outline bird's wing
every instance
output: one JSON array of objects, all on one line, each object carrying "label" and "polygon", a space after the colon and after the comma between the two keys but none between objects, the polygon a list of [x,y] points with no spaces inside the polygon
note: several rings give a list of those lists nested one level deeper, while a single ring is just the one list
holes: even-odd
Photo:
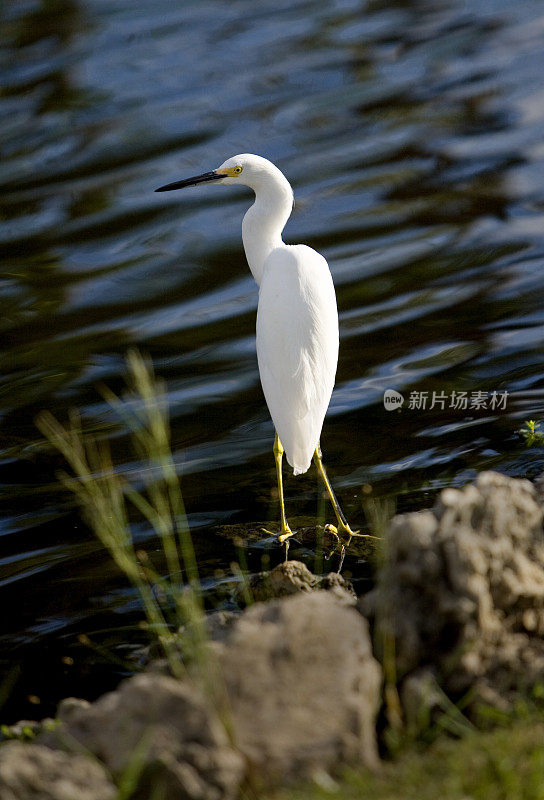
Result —
[{"label": "bird's wing", "polygon": [[335,294],[331,276],[326,260],[308,246],[282,246],[273,251],[266,260],[260,287],[257,320],[257,352],[262,386],[275,427],[285,449],[288,460],[298,473],[306,471],[319,440],[324,417],[333,388],[338,356],[338,323]]}]

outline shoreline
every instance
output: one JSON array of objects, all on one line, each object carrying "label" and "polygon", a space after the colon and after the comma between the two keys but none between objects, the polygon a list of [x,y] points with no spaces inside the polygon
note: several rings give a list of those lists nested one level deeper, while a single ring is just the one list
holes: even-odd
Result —
[{"label": "shoreline", "polygon": [[[302,562],[290,561],[257,576],[239,591],[249,592],[251,604],[239,614],[208,616],[206,658],[187,670],[183,678],[172,678],[164,661],[153,661],[145,672],[124,680],[117,689],[90,703],[70,697],[60,703],[55,722],[30,733],[33,744],[5,743],[0,744],[0,789],[12,800],[26,800],[24,784],[29,775],[51,777],[47,797],[62,798],[54,787],[60,773],[77,788],[85,772],[89,800],[117,797],[128,770],[137,770],[133,794],[144,799],[159,785],[167,798],[235,798],[248,788],[258,792],[307,780],[323,786],[347,766],[380,774],[381,757],[393,758],[400,741],[424,742],[433,728],[460,736],[489,727],[489,719],[511,719],[519,703],[535,697],[544,675],[544,553],[542,484],[485,471],[463,489],[443,489],[433,509],[394,516],[385,533],[375,589],[358,597],[342,575],[314,576]],[[86,774],[90,762],[94,778]]]}]

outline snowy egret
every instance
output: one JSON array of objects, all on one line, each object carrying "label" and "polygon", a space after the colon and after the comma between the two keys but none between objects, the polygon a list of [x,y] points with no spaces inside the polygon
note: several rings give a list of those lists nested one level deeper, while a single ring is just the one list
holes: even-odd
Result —
[{"label": "snowy egret", "polygon": [[293,191],[283,173],[271,162],[257,155],[241,154],[228,159],[218,169],[159,187],[157,193],[208,183],[244,185],[255,191],[255,201],[243,218],[242,229],[243,244],[250,269],[259,288],[256,334],[258,364],[263,391],[276,431],[273,450],[275,458],[281,518],[280,542],[285,543],[293,533],[286,521],[282,477],[282,457],[284,453],[295,474],[306,473],[313,459],[329,495],[337,520],[337,526],[328,526],[332,532],[350,537],[358,533],[350,528],[335,496],[322,462],[319,439],[333,389],[337,365],[339,341],[336,297],[330,270],[324,257],[306,245],[288,245],[283,242],[281,234],[293,208]]}]

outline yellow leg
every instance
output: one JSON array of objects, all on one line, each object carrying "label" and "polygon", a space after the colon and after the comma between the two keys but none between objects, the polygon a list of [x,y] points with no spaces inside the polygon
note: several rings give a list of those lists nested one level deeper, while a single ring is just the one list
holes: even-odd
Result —
[{"label": "yellow leg", "polygon": [[315,449],[314,458],[314,462],[327,490],[337,521],[337,527],[330,525],[328,526],[331,532],[337,534],[344,534],[350,538],[353,536],[365,536],[357,531],[352,531],[341,509],[331,485],[329,481],[322,461],[320,449],[319,447]]},{"label": "yellow leg", "polygon": [[[276,432],[273,449],[276,466],[277,481],[280,504],[281,524],[281,529],[278,535],[278,539],[281,544],[286,543],[289,538],[293,534],[286,520],[285,511],[283,490],[282,469],[282,461],[284,449]],[[265,532],[270,533],[270,531]]]}]

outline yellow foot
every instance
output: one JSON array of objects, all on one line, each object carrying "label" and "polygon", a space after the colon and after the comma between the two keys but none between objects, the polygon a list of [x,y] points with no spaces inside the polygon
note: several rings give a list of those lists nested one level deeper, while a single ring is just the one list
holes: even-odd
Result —
[{"label": "yellow foot", "polygon": [[295,532],[291,531],[291,530],[287,524],[280,534],[278,534],[278,540],[280,544],[284,544]]},{"label": "yellow foot", "polygon": [[[334,525],[330,524],[325,524],[324,527],[325,532],[326,532],[332,535],[336,540],[339,545],[341,545],[342,544],[336,527]],[[334,547],[332,552],[331,550],[331,554],[334,550]]]},{"label": "yellow foot", "polygon": [[287,524],[286,524],[279,533],[270,531],[270,530],[263,528],[262,530],[269,535],[273,536],[277,536],[278,540],[280,544],[284,544],[290,537],[297,532],[291,530]]},{"label": "yellow foot", "polygon": [[350,540],[352,537],[365,538],[377,538],[367,534],[362,534],[359,530],[355,531],[352,531],[349,524],[339,521],[338,526],[327,524],[326,527],[327,530],[338,538],[342,537],[346,537]]}]

